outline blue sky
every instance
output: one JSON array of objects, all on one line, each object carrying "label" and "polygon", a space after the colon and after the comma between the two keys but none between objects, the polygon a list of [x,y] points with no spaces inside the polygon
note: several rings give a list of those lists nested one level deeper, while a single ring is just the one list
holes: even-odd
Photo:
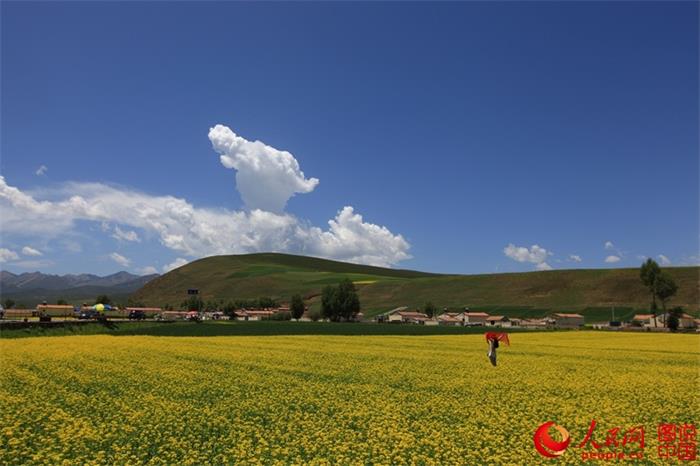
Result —
[{"label": "blue sky", "polygon": [[[0,259],[4,270],[66,272],[160,271],[203,255],[275,250],[438,272],[481,273],[543,269],[637,266],[645,255],[675,266],[698,263],[698,6],[697,2],[292,3],[79,2],[43,3],[2,2],[2,130],[0,170],[4,179],[0,208],[3,215]],[[227,168],[219,156],[241,161],[247,155],[280,162],[287,172]],[[221,138],[245,138],[240,154],[213,150],[210,128],[223,124]],[[273,212],[263,197],[285,183],[309,190],[312,177],[320,181],[309,191],[278,195],[287,205]]]}]

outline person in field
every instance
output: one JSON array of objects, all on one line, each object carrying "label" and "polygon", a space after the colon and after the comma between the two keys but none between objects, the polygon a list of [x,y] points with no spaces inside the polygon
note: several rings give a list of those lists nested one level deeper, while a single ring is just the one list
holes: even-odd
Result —
[{"label": "person in field", "polygon": [[499,332],[486,332],[485,336],[489,349],[487,355],[492,365],[495,367],[497,363],[496,351],[499,346],[499,341],[503,342],[509,346],[509,339],[507,333]]}]

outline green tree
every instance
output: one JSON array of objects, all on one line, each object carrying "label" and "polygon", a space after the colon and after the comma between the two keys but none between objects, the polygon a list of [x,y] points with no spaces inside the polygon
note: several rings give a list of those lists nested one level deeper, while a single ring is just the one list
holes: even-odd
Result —
[{"label": "green tree", "polygon": [[200,311],[203,309],[204,305],[203,301],[197,295],[193,295],[186,300],[182,302],[181,306],[185,309],[189,311]]},{"label": "green tree", "polygon": [[329,284],[328,286],[324,287],[322,291],[321,302],[321,316],[328,319],[333,320],[337,319],[336,318],[337,307],[338,308],[336,295],[337,293],[337,289]]},{"label": "green tree", "polygon": [[279,306],[279,304],[275,299],[268,297],[260,297],[257,303],[257,307],[262,308],[275,308]]},{"label": "green tree", "polygon": [[4,308],[7,309],[12,309],[15,305],[17,303],[13,300],[9,298],[6,298],[4,302]]},{"label": "green tree", "polygon": [[438,310],[436,306],[431,302],[427,302],[424,306],[423,312],[430,318],[437,317],[438,313]]},{"label": "green tree", "polygon": [[675,307],[669,311],[667,323],[667,327],[673,332],[677,331],[679,325],[680,319],[683,313],[682,307]]},{"label": "green tree", "polygon": [[640,271],[640,277],[642,282],[647,288],[651,296],[651,308],[652,314],[656,315],[657,306],[656,301],[656,296],[657,296],[655,288],[656,280],[661,271],[659,266],[653,259],[649,258],[642,264]]},{"label": "green tree", "polygon": [[666,304],[667,300],[674,296],[678,290],[678,286],[668,273],[662,272],[656,277],[655,284],[655,289],[656,297],[661,301],[664,312],[666,311]]},{"label": "green tree", "polygon": [[106,294],[103,294],[98,296],[95,300],[95,304],[98,304],[111,305],[112,301],[111,300]]},{"label": "green tree", "polygon": [[233,301],[229,301],[222,306],[222,310],[227,317],[232,318],[234,315],[234,313],[237,308],[234,302]]},{"label": "green tree", "polygon": [[339,312],[340,316],[346,320],[354,319],[360,310],[360,303],[354,283],[349,279],[344,279],[338,286],[338,302],[340,306]]},{"label": "green tree", "polygon": [[304,302],[301,295],[297,294],[291,297],[290,310],[293,319],[297,319],[297,320],[301,318],[305,310]]},{"label": "green tree", "polygon": [[360,302],[354,285],[352,281],[348,279],[344,279],[335,287],[329,286],[325,287],[322,293],[322,316],[333,321],[350,320],[354,318],[360,310]]},{"label": "green tree", "polygon": [[59,305],[68,305],[68,302],[64,299],[61,298],[57,300],[56,304]]}]

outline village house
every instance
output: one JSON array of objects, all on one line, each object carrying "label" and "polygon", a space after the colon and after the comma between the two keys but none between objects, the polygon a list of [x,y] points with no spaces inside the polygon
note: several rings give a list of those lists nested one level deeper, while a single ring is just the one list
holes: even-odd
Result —
[{"label": "village house", "polygon": [[621,330],[628,326],[628,325],[622,322],[616,321],[601,321],[597,322],[593,322],[588,324],[591,328],[598,330]]},{"label": "village house", "polygon": [[[697,327],[696,318],[686,313],[682,313],[678,318],[678,329],[691,329]],[[657,316],[660,326],[666,326],[669,318],[669,314],[665,313]]]},{"label": "village house", "polygon": [[[651,329],[656,328],[666,328],[669,316],[669,313],[663,313],[655,316],[652,314],[638,314],[634,315],[631,321],[632,326],[647,328]],[[684,312],[678,319],[678,329],[689,329],[698,328],[698,322],[696,318]]]},{"label": "village house", "polygon": [[542,319],[520,319],[519,326],[525,328],[546,328],[547,326],[547,321],[546,321]]},{"label": "village house", "polygon": [[484,312],[476,312],[466,311],[458,315],[462,319],[462,324],[466,326],[470,326],[487,325],[487,319],[489,316],[489,314]]},{"label": "village house", "polygon": [[431,320],[427,315],[419,311],[405,311],[401,313],[402,321],[403,323],[420,324],[425,324],[426,321]]},{"label": "village house", "polygon": [[504,316],[490,316],[486,318],[486,326],[506,327],[510,327],[513,325],[511,321],[508,317]]},{"label": "village house", "polygon": [[429,319],[427,315],[418,311],[408,311],[406,307],[405,307],[395,309],[384,314],[386,322],[393,323],[403,323],[422,324]]},{"label": "village house", "polygon": [[262,320],[269,319],[277,313],[275,310],[269,309],[241,309],[234,311],[235,320],[244,321],[258,321]]},{"label": "village house", "polygon": [[406,307],[398,307],[396,308],[377,315],[374,318],[375,321],[379,323],[391,323],[390,316],[393,316],[393,322],[398,322],[401,320],[396,317],[398,311],[405,311],[409,309]]},{"label": "village house", "polygon": [[459,316],[459,314],[453,313],[445,313],[438,316],[437,320],[439,325],[452,326],[462,326],[462,320]]},{"label": "village house", "polygon": [[549,319],[553,326],[557,328],[578,328],[583,327],[584,323],[584,316],[574,313],[555,313],[551,315]]},{"label": "village house", "polygon": [[50,316],[73,316],[75,307],[72,305],[62,305],[44,304],[40,304],[36,306],[36,311],[39,313],[44,313]]},{"label": "village house", "polygon": [[632,319],[630,323],[634,326],[649,328],[647,327],[654,327],[656,322],[656,326],[660,327],[664,325],[655,318],[654,314],[635,314]]},{"label": "village house", "polygon": [[37,311],[34,309],[5,309],[4,314],[4,319],[22,319],[31,317],[35,317],[37,315]]}]

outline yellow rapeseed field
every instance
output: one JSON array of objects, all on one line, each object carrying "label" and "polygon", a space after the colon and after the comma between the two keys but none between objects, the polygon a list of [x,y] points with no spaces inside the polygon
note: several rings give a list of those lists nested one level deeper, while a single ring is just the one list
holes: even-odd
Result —
[{"label": "yellow rapeseed field", "polygon": [[[498,368],[488,364],[483,336],[302,336],[226,337],[80,336],[0,340],[0,464],[471,464],[580,464],[582,448],[578,448],[593,418],[598,422],[593,438],[602,444],[609,429],[645,427],[645,464],[667,464],[657,456],[657,426],[661,423],[696,423],[700,422],[699,379],[700,337],[693,335],[658,335],[621,333],[564,332],[511,334],[511,347],[501,347]],[[546,460],[533,447],[533,433],[540,424],[551,420],[568,429],[573,442],[558,460]]]}]

